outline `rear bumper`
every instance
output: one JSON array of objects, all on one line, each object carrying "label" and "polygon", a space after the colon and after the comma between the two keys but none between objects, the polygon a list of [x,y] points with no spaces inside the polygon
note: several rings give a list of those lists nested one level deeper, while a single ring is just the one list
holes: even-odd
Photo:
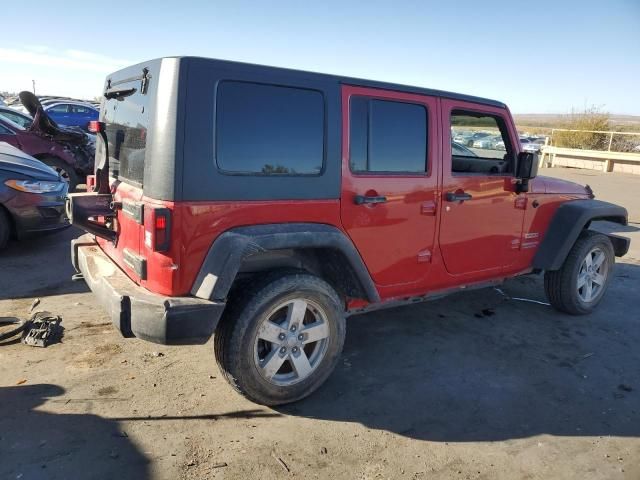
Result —
[{"label": "rear bumper", "polygon": [[72,241],[71,248],[72,262],[77,271],[82,273],[87,284],[109,314],[112,322],[126,338],[133,336],[152,342],[162,344],[204,344],[211,336],[225,307],[225,303],[209,301],[193,297],[171,297],[155,294],[134,283],[100,248],[91,235],[84,235]]}]

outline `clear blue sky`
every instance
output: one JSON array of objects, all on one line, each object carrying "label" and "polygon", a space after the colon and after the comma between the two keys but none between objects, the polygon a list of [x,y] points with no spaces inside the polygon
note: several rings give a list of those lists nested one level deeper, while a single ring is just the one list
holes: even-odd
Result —
[{"label": "clear blue sky", "polygon": [[197,55],[383,80],[462,92],[506,101],[515,113],[564,113],[595,104],[612,113],[640,115],[640,0],[580,1],[575,0],[501,1],[404,1],[400,0],[352,2],[327,0],[315,2],[293,1],[127,1],[90,2],[33,0],[27,4],[13,0],[3,6],[3,41],[0,47],[0,90],[29,89],[34,78],[38,93],[92,97],[100,94],[105,75],[115,69],[153,57],[176,55]]}]

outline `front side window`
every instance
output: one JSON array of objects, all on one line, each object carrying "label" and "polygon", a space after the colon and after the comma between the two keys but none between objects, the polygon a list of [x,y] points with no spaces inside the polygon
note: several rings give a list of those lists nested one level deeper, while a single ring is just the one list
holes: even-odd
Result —
[{"label": "front side window", "polygon": [[350,168],[355,173],[400,173],[423,174],[427,171],[427,109],[422,105],[361,97],[353,97],[350,102]]},{"label": "front side window", "polygon": [[243,82],[225,81],[218,86],[216,106],[216,160],[219,169],[225,173],[264,175],[319,175],[322,171],[324,160],[324,99],[321,92],[313,90]]},{"label": "front side window", "polygon": [[505,175],[513,172],[512,149],[506,125],[502,117],[494,115],[469,111],[455,110],[451,114],[451,139],[452,173],[459,174]]}]

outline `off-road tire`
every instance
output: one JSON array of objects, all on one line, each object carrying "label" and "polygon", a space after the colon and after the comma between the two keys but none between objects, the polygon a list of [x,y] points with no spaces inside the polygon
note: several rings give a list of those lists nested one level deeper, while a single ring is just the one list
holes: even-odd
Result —
[{"label": "off-road tire", "polygon": [[0,250],[4,248],[8,242],[11,232],[11,223],[7,213],[1,205],[0,207]]},{"label": "off-road tire", "polygon": [[58,172],[65,172],[68,180],[68,192],[71,193],[76,191],[77,186],[80,182],[77,174],[73,168],[73,166],[56,157],[46,157],[41,160],[46,164]]},{"label": "off-road tire", "polygon": [[[235,390],[255,403],[271,406],[295,402],[309,395],[322,385],[334,369],[338,361],[343,347],[346,330],[344,311],[340,298],[332,287],[323,280],[304,271],[281,271],[267,274],[233,289],[223,315],[215,332],[214,346],[215,356],[219,367],[226,379]],[[298,383],[284,387],[269,383],[259,372],[254,360],[255,342],[259,327],[270,311],[279,303],[294,298],[309,299],[321,307],[326,316],[329,332],[324,355],[313,372]]]},{"label": "off-road tire", "polygon": [[[546,296],[553,307],[560,311],[573,315],[582,315],[591,313],[600,303],[612,278],[615,259],[613,247],[610,240],[606,235],[590,230],[584,230],[577,239],[560,269],[556,271],[546,271],[544,277],[544,285]],[[582,263],[589,252],[596,247],[601,249],[605,254],[608,265],[608,271],[602,292],[593,302],[585,303],[578,294],[578,276]]]}]

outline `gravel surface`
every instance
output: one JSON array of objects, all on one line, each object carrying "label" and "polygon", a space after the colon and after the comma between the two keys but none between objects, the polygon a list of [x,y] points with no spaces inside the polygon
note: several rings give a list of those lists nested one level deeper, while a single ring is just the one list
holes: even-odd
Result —
[{"label": "gravel surface", "polygon": [[306,401],[276,409],[257,406],[236,395],[220,376],[213,359],[213,346],[166,347],[120,337],[83,283],[70,281],[69,240],[80,233],[73,229],[52,236],[12,245],[0,257],[0,315],[24,317],[34,298],[42,299],[38,307],[64,316],[64,341],[42,350],[11,342],[0,347],[0,479],[270,479],[274,478],[387,479],[547,479],[551,478],[640,479],[640,312],[638,308],[640,271],[640,177],[565,169],[544,169],[541,173],[590,184],[599,198],[624,204],[630,211],[630,227],[613,229],[632,237],[632,251],[616,265],[614,281],[600,309],[589,317],[576,318],[557,313],[547,305],[512,299],[521,298],[545,302],[541,278],[532,276],[511,280],[501,288],[465,292],[428,303],[351,317],[341,364],[323,387]]}]

